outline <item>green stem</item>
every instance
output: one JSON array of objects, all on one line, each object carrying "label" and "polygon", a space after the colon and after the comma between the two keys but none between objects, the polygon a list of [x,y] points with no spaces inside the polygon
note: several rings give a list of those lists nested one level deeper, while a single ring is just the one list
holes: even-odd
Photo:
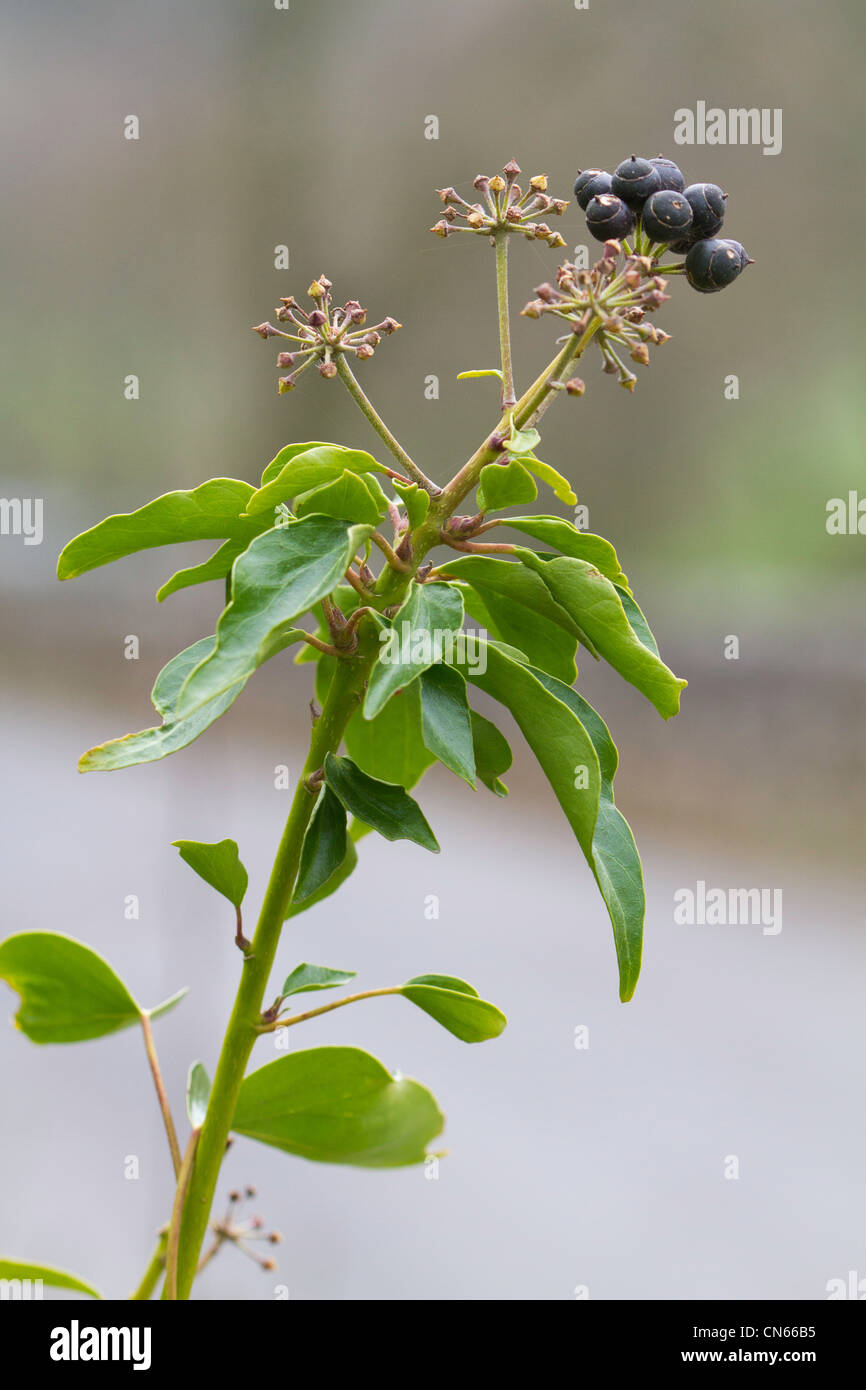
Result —
[{"label": "green stem", "polygon": [[494,233],[498,315],[502,377],[501,407],[504,412],[514,406],[516,402],[511,344],[508,287],[508,234],[506,230],[500,229]]},{"label": "green stem", "polygon": [[149,1014],[142,1011],[141,1021],[146,1051],[168,1140],[175,1175],[177,1179],[181,1166],[181,1156],[176,1132],[158,1060]]},{"label": "green stem", "polygon": [[130,1296],[130,1301],[148,1301],[151,1297],[164,1270],[168,1235],[168,1231],[166,1227],[160,1234],[157,1244],[150,1262],[137,1288]]},{"label": "green stem", "polygon": [[183,1158],[176,1188],[168,1234],[165,1265],[166,1277],[162,1296],[164,1300],[177,1300],[178,1257],[180,1236],[185,1203],[192,1173],[201,1130],[196,1129],[191,1132]]},{"label": "green stem", "polygon": [[400,987],[383,987],[346,996],[326,1004],[289,1018],[277,1020],[268,1025],[262,1025],[259,1031],[263,1033],[270,1032],[304,1022],[349,1004],[371,998],[386,996],[400,993]]},{"label": "green stem", "polygon": [[381,418],[364,392],[351,370],[343,353],[338,353],[335,358],[335,362],[339,376],[364,415],[412,480],[433,495],[438,495],[439,489],[414,462]]}]

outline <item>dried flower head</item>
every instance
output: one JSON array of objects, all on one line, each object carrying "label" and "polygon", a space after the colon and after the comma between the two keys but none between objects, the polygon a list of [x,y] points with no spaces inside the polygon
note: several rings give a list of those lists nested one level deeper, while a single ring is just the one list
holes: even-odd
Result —
[{"label": "dried flower head", "polygon": [[443,218],[429,230],[442,238],[456,232],[469,232],[492,237],[497,231],[518,232],[532,240],[544,240],[552,248],[561,248],[566,243],[560,234],[538,219],[543,215],[561,216],[569,204],[567,200],[553,199],[547,195],[547,174],[533,175],[525,192],[516,181],[521,172],[517,163],[512,158],[504,167],[501,173],[493,176],[477,175],[473,185],[482,198],[478,203],[468,203],[452,186],[436,190],[445,207]]},{"label": "dried flower head", "polygon": [[366,328],[367,312],[357,300],[348,300],[343,306],[332,307],[332,283],[321,274],[309,287],[308,294],[314,307],[307,312],[293,296],[282,298],[274,313],[279,323],[292,326],[283,330],[267,322],[255,326],[253,330],[265,340],[275,336],[291,340],[295,346],[277,355],[277,367],[294,369],[278,381],[278,392],[284,394],[293,390],[301,373],[316,362],[321,376],[327,380],[337,376],[339,358],[348,353],[360,360],[372,358],[383,334],[391,335],[402,326],[392,317],[387,316],[372,328]]}]

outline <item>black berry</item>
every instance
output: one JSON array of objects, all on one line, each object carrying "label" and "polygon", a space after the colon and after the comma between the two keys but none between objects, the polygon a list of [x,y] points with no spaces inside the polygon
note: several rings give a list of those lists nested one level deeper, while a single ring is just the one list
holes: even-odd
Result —
[{"label": "black berry", "polygon": [[657,169],[661,178],[661,189],[682,192],[686,187],[684,175],[678,166],[672,161],[662,156],[657,156],[648,162]]},{"label": "black berry", "polygon": [[610,174],[605,171],[594,169],[580,171],[574,185],[574,195],[580,207],[585,211],[593,197],[611,192],[612,178]]},{"label": "black berry", "polygon": [[697,242],[687,254],[685,263],[687,277],[693,288],[703,293],[717,292],[731,284],[750,261],[740,243],[722,239],[709,238]]},{"label": "black berry", "polygon": [[660,172],[650,161],[632,156],[617,166],[612,177],[612,192],[634,210],[639,210],[648,197],[662,188],[662,177]]},{"label": "black berry", "polygon": [[677,241],[687,235],[692,225],[693,216],[691,207],[681,192],[670,190],[662,190],[651,195],[645,204],[642,213],[642,229],[654,243],[668,243]]},{"label": "black berry", "polygon": [[724,220],[725,206],[725,195],[719,187],[710,183],[700,183],[691,185],[684,190],[684,196],[691,206],[693,215],[692,230],[693,238],[714,237],[721,228]]},{"label": "black berry", "polygon": [[634,225],[634,215],[628,206],[617,196],[610,194],[602,194],[592,198],[586,210],[587,227],[591,234],[600,241],[628,236]]}]

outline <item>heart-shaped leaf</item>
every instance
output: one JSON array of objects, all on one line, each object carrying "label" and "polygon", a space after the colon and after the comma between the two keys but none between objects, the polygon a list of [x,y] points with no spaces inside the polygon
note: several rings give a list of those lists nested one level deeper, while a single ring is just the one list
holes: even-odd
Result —
[{"label": "heart-shaped leaf", "polygon": [[299,518],[313,513],[324,514],[351,523],[365,523],[375,527],[387,511],[387,500],[380,486],[373,475],[363,475],[344,470],[341,475],[299,496],[295,504],[294,511]]},{"label": "heart-shaped leaf", "polygon": [[329,450],[340,451],[346,446],[320,441],[309,441],[285,446],[266,467],[262,475],[262,486],[276,479],[291,460],[301,454],[316,450]]},{"label": "heart-shaped leaf", "polygon": [[299,993],[335,988],[348,982],[357,976],[355,971],[342,971],[302,962],[291,972],[283,984],[281,992],[283,999]]},{"label": "heart-shaped leaf", "polygon": [[407,485],[393,479],[393,487],[402,501],[408,517],[410,529],[415,529],[423,524],[426,519],[430,503],[430,494],[414,482]]},{"label": "heart-shaped leaf", "polygon": [[[31,1286],[44,1284],[66,1290],[85,1294],[95,1299],[101,1299],[102,1295],[92,1286],[71,1273],[47,1266],[0,1257],[0,1279],[5,1286],[7,1281]],[[22,1297],[40,1298],[40,1294],[31,1288],[29,1294],[22,1291]]]},{"label": "heart-shaped leaf", "polygon": [[541,461],[530,452],[521,454],[521,462],[538,478],[552,489],[556,498],[567,505],[574,506],[577,502],[577,497],[567,479],[550,465]]},{"label": "heart-shaped leaf", "polygon": [[235,1132],[314,1161],[374,1168],[388,1168],[424,1162],[428,1143],[441,1132],[444,1120],[432,1094],[416,1081],[394,1076],[373,1056],[353,1047],[322,1047],[293,1053],[270,1063],[246,1077],[241,1087],[232,1126]]},{"label": "heart-shaped leaf", "polygon": [[16,1027],[35,1043],[67,1043],[98,1038],[139,1023],[144,1012],[155,1016],[180,999],[180,995],[151,1011],[144,1011],[105,960],[84,944],[65,935],[32,931],[12,936],[0,944],[0,975],[20,997],[20,1005],[15,1017]]},{"label": "heart-shaped leaf", "polygon": [[329,753],[325,757],[324,767],[325,781],[350,813],[391,841],[407,839],[435,853],[439,853],[439,845],[419,806],[402,787],[376,780],[360,770],[350,759]]},{"label": "heart-shaped leaf", "polygon": [[183,840],[172,842],[173,846],[178,848],[181,858],[207,883],[231,902],[236,908],[240,907],[248,886],[248,873],[240,860],[237,843],[229,838],[215,843],[206,843]]},{"label": "heart-shaped leaf", "polygon": [[[366,452],[333,445],[320,445],[299,451],[296,446],[288,446],[266,470],[266,475],[274,468],[273,475],[247,500],[246,511],[252,517],[261,513],[272,513],[275,507],[340,477],[347,470],[354,473],[386,473],[385,468]],[[276,462],[285,455],[285,460],[279,470],[275,469]]]},{"label": "heart-shaped leaf", "polygon": [[479,998],[475,989],[464,981],[455,977],[435,975],[422,975],[412,978],[400,987],[400,993],[433,1018],[455,1036],[467,1043],[477,1043],[498,1036],[506,1026],[506,1016],[492,1004]]},{"label": "heart-shaped leaf", "polygon": [[512,459],[505,464],[495,463],[485,466],[481,471],[477,494],[477,507],[483,511],[493,511],[533,501],[537,496],[537,487],[531,475],[519,460]]}]

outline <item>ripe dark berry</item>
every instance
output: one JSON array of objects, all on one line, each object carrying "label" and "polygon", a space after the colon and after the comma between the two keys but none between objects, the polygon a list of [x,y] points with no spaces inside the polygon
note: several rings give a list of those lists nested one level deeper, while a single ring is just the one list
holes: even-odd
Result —
[{"label": "ripe dark berry", "polygon": [[682,192],[686,187],[684,175],[678,166],[672,161],[662,156],[657,156],[648,162],[658,170],[661,177],[661,189]]},{"label": "ripe dark berry", "polygon": [[594,237],[600,241],[605,241],[611,238],[619,239],[628,235],[634,226],[634,215],[628,206],[618,197],[611,194],[602,194],[592,198],[586,210],[587,228]]},{"label": "ripe dark berry", "polygon": [[691,206],[693,215],[692,230],[693,237],[714,237],[721,228],[724,220],[725,206],[725,195],[719,187],[710,183],[699,183],[688,186],[684,191],[684,196]]},{"label": "ripe dark berry", "polygon": [[722,239],[709,238],[697,242],[687,254],[685,263],[687,277],[693,288],[703,293],[717,292],[731,284],[750,261],[740,243]]},{"label": "ripe dark berry", "polygon": [[612,178],[610,174],[605,171],[594,169],[580,171],[574,185],[574,195],[580,207],[585,211],[593,197],[611,192]]},{"label": "ripe dark berry", "polygon": [[650,161],[633,156],[618,165],[614,172],[612,182],[612,192],[634,210],[639,210],[648,197],[662,188],[662,177],[660,172]]},{"label": "ripe dark berry", "polygon": [[642,213],[642,229],[653,242],[666,243],[677,241],[687,235],[692,225],[693,216],[691,207],[681,192],[670,190],[662,190],[651,195],[645,204]]}]

